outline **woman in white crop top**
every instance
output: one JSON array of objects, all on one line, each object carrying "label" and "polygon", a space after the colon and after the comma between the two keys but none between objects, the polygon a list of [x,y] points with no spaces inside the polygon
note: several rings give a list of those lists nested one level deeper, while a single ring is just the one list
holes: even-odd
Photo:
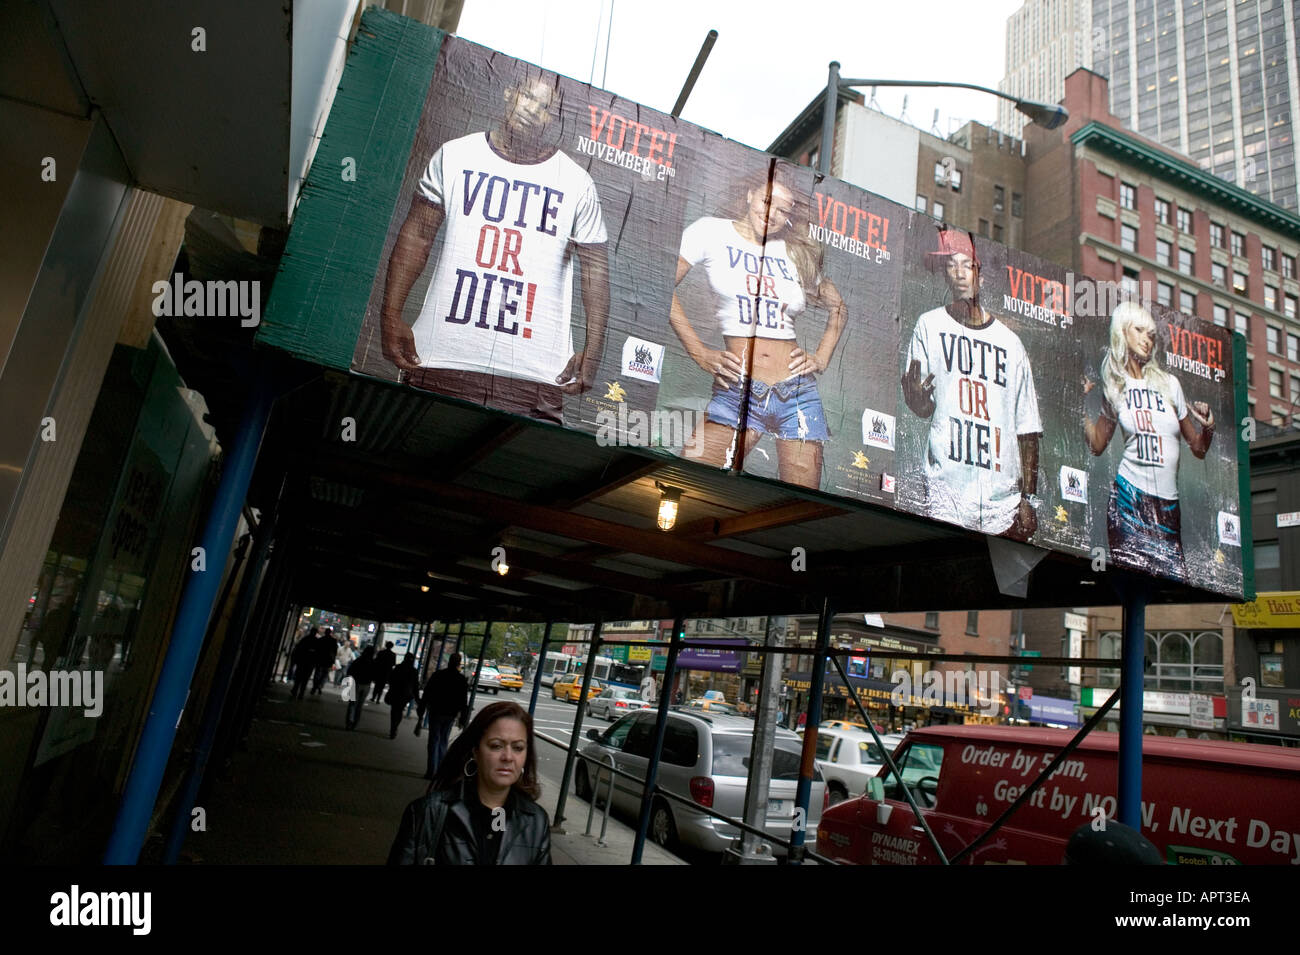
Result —
[{"label": "woman in white crop top", "polygon": [[[744,453],[748,453],[762,434],[772,434],[777,442],[779,476],[784,482],[815,488],[821,483],[822,443],[828,436],[815,378],[828,366],[845,324],[846,306],[832,282],[820,274],[820,246],[807,238],[807,222],[796,187],[784,181],[778,170],[772,177],[762,176],[747,189],[741,218],[706,217],[695,221],[683,233],[676,276],[678,285],[693,267],[702,265],[716,300],[715,314],[723,332],[724,348],[714,349],[701,341],[676,294],[673,299],[670,322],[692,360],[713,377],[713,393],[701,435],[695,438],[701,460],[719,467],[733,467],[741,430],[745,433]],[[815,350],[805,351],[796,339],[796,319],[810,302],[828,309],[829,321]]]},{"label": "woman in white crop top", "polygon": [[[1102,395],[1098,414],[1085,410],[1083,426],[1092,454],[1103,454],[1118,424],[1123,434],[1124,451],[1108,504],[1108,538],[1112,561],[1118,566],[1134,568],[1186,581],[1181,535],[1177,482],[1177,469],[1182,439],[1197,458],[1205,458],[1214,433],[1214,417],[1207,402],[1187,403],[1179,380],[1160,367],[1156,355],[1156,325],[1149,311],[1136,302],[1123,302],[1112,312],[1109,347],[1101,366]],[[1085,397],[1095,388],[1096,382],[1084,383]]]}]

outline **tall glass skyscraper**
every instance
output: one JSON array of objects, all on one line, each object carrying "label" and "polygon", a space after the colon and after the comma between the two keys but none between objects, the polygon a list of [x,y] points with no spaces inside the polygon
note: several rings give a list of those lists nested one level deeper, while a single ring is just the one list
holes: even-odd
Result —
[{"label": "tall glass skyscraper", "polygon": [[[1109,78],[1111,112],[1129,128],[1184,154],[1209,171],[1294,212],[1300,205],[1296,174],[1298,158],[1294,126],[1300,118],[1300,75],[1296,72],[1300,31],[1295,0],[1074,0],[1092,6],[1087,17],[1075,5],[1067,25],[1061,16],[1061,31],[1039,30],[1012,43],[1012,28],[1022,9],[1008,23],[1007,76],[1002,88],[1017,95],[1034,95],[1011,88],[1011,78],[1024,72],[1022,67],[1065,36],[1075,43],[1081,30],[1088,30],[1090,62],[1078,62]],[[1029,0],[1023,8],[1048,8],[1071,0]],[[1054,100],[1063,95],[1063,86],[1037,98]],[[1019,132],[1008,122],[1006,132]]]}]

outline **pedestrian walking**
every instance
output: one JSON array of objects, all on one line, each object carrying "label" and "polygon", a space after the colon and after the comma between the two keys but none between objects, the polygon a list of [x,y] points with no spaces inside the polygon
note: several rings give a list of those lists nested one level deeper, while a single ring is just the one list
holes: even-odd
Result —
[{"label": "pedestrian walking", "polygon": [[318,635],[314,652],[314,668],[312,694],[320,694],[326,679],[335,661],[337,650],[337,643],[332,634],[332,628],[328,628]]},{"label": "pedestrian walking", "polygon": [[396,656],[393,650],[394,644],[390,641],[385,643],[385,647],[376,655],[372,701],[376,702],[380,701],[392,670],[396,663]]},{"label": "pedestrian walking", "polygon": [[414,655],[407,653],[401,664],[394,668],[389,676],[389,686],[385,700],[391,707],[390,739],[396,738],[398,727],[404,715],[404,711],[408,703],[419,698],[419,677],[414,665]]},{"label": "pedestrian walking", "polygon": [[299,641],[292,653],[293,673],[293,688],[290,698],[303,699],[315,665],[317,642],[317,628],[313,627]]},{"label": "pedestrian walking", "polygon": [[486,706],[454,741],[426,796],[408,804],[388,859],[389,864],[492,865],[551,865],[548,814],[535,802],[539,795],[532,718],[518,703],[502,701]]},{"label": "pedestrian walking", "polygon": [[[459,670],[461,659],[460,653],[452,653],[446,667],[433,673],[426,683],[419,705],[419,713],[422,718],[427,711],[429,722],[428,759],[425,778],[432,780],[447,750],[452,724],[458,720],[463,727],[468,719],[468,681]],[[417,721],[417,734],[421,724]]]},{"label": "pedestrian walking", "polygon": [[366,647],[358,657],[349,665],[347,675],[353,678],[355,685],[352,700],[348,702],[345,720],[345,729],[352,730],[356,728],[373,680],[373,672],[375,654],[373,645]]}]

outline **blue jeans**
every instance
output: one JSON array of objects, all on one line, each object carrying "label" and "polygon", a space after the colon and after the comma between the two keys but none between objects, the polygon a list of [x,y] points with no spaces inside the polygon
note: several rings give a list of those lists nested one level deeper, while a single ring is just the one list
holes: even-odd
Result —
[{"label": "blue jeans", "polygon": [[425,778],[432,780],[447,751],[450,733],[455,720],[455,716],[434,716],[430,713],[429,720],[430,724],[427,747],[428,751],[428,760]]},{"label": "blue jeans", "polygon": [[353,729],[358,725],[366,696],[370,688],[370,684],[356,684],[354,688],[355,692],[355,698],[347,704],[347,712],[344,726],[348,729]]},{"label": "blue jeans", "polygon": [[[744,427],[785,440],[827,441],[829,437],[815,376],[802,375],[771,385],[750,378]],[[741,381],[727,389],[715,388],[707,408],[707,420],[737,429],[741,426],[741,404],[745,383]]]}]

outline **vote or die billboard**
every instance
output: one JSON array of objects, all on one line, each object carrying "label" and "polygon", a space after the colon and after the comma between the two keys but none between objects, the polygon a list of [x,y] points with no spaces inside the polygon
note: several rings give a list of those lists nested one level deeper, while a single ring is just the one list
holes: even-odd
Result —
[{"label": "vote or die billboard", "polygon": [[600,443],[664,448],[702,463],[887,506],[948,523],[1239,596],[1244,588],[1232,339],[1227,331],[944,224],[907,208],[572,80],[450,36],[442,44],[388,230],[353,359],[354,370],[588,433]]}]

